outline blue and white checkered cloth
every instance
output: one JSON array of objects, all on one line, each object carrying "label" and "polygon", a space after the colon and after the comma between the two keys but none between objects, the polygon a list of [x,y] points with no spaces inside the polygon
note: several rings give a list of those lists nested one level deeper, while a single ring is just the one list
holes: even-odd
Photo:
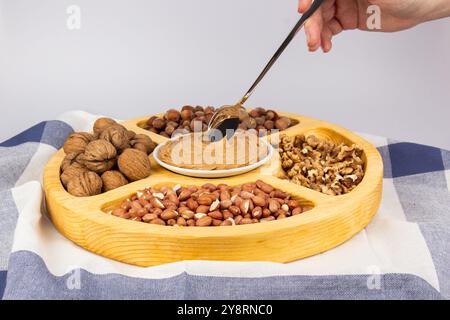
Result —
[{"label": "blue and white checkered cloth", "polygon": [[63,115],[57,120],[43,122],[0,144],[0,295],[5,299],[449,299],[450,293],[450,151],[422,145],[393,141],[380,137],[361,135],[378,147],[383,157],[385,167],[382,204],[378,213],[368,227],[347,242],[323,254],[286,264],[257,262],[185,261],[148,268],[137,267],[110,260],[84,250],[65,238],[56,231],[43,209],[42,174],[45,164],[55,151],[61,147],[66,137],[73,131],[89,130],[96,117],[83,112],[73,112]]}]

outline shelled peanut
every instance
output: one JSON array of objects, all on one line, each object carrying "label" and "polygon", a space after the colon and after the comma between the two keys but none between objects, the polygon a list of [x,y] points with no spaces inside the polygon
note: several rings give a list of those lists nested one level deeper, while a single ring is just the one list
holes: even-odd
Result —
[{"label": "shelled peanut", "polygon": [[199,187],[195,186],[179,186],[171,187],[165,186],[158,188],[148,188],[138,192],[121,203],[120,207],[113,209],[110,214],[122,218],[146,223],[170,226],[196,226],[200,227],[213,226],[229,226],[249,224],[278,220],[301,214],[313,208],[301,204],[300,200],[292,198],[290,194],[282,191],[258,179],[255,183],[249,183],[233,187],[226,184],[215,184],[207,183]]},{"label": "shelled peanut", "polygon": [[[166,111],[163,117],[159,117],[153,116],[149,118],[143,127],[148,130],[168,138],[172,137],[177,132],[189,133],[193,132],[206,131],[208,124],[216,109],[210,106],[206,107],[198,106],[195,107],[187,105],[180,110],[172,109]],[[282,131],[296,124],[296,122],[287,117],[281,116],[276,112],[272,110],[267,110],[263,108],[256,108],[248,112],[248,116],[243,112],[241,116],[239,128],[243,130],[254,129],[259,132],[265,132],[270,133],[271,130],[277,130]]]}]

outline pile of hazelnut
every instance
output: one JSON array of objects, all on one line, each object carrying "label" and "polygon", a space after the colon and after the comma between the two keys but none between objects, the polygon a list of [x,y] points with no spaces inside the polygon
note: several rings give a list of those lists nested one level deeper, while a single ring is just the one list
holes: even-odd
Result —
[{"label": "pile of hazelnut", "polygon": [[62,162],[60,178],[63,185],[70,194],[78,197],[93,196],[122,186],[132,181],[140,180],[149,176],[151,167],[148,156],[154,149],[156,145],[148,136],[131,131],[109,118],[100,118],[94,123],[93,133],[77,132],[70,135],[64,143],[63,148],[66,155]]},{"label": "pile of hazelnut", "polygon": [[[143,128],[168,138],[172,137],[175,132],[186,133],[206,131],[208,127],[208,124],[216,109],[210,106],[206,107],[198,106],[195,107],[187,105],[182,107],[181,111],[171,109],[166,112],[163,117],[152,116],[145,124]],[[274,129],[281,131],[286,129],[298,123],[288,117],[280,116],[274,110],[267,110],[263,108],[256,108],[248,112],[248,116],[244,113],[241,114],[241,121],[238,129],[244,130],[253,129],[258,132],[267,133]]]},{"label": "pile of hazelnut", "polygon": [[249,224],[278,220],[297,215],[313,208],[301,205],[301,200],[292,199],[290,195],[258,179],[255,183],[247,183],[240,186],[231,187],[226,184],[215,184],[207,183],[199,187],[195,186],[178,186],[172,187],[166,186],[158,188],[148,188],[123,201],[119,208],[114,209],[110,213],[115,216],[123,218],[152,224],[172,226],[196,226],[200,227],[213,226],[229,226]]},{"label": "pile of hazelnut", "polygon": [[282,135],[280,141],[279,149],[281,160],[281,164],[285,174],[285,177],[298,184],[329,195],[340,195],[345,194],[353,190],[362,180],[364,176],[364,161],[362,160],[363,150],[358,146],[354,144],[350,146],[343,143],[336,143],[329,141],[320,139],[313,135],[306,136],[298,135],[294,137],[290,137],[286,135]]}]

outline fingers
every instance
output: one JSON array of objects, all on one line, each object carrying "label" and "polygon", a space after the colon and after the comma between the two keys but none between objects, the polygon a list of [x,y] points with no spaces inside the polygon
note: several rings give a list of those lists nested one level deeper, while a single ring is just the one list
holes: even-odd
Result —
[{"label": "fingers", "polygon": [[312,4],[312,0],[299,0],[298,12],[301,13],[303,13],[307,11],[311,5]]},{"label": "fingers", "polygon": [[323,22],[322,13],[321,9],[318,9],[306,22],[304,27],[307,39],[307,43],[309,51],[313,52],[317,50],[321,45],[321,37],[323,26]]},{"label": "fingers", "polygon": [[335,18],[332,18],[327,24],[328,27],[332,33],[332,35],[336,35],[343,31],[343,28],[340,22]]},{"label": "fingers", "polygon": [[321,36],[321,44],[322,50],[324,53],[328,53],[331,50],[332,46],[332,42],[331,40],[333,35],[331,30],[327,27],[329,26],[325,26],[323,29]]},{"label": "fingers", "polygon": [[[330,51],[332,47],[332,37],[342,31],[343,29],[340,23],[335,17],[336,11],[335,0],[326,0],[323,4],[307,21],[304,27],[309,51],[314,52],[318,50],[320,46],[325,54]],[[314,0],[299,0],[299,4],[298,11],[302,14],[308,10]]]}]

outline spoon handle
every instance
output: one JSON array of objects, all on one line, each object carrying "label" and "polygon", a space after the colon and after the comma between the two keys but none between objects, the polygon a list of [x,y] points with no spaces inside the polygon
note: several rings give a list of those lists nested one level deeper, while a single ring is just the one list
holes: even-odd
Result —
[{"label": "spoon handle", "polygon": [[320,6],[324,0],[315,0],[311,6],[301,17],[289,34],[270,60],[256,80],[247,92],[242,98],[237,105],[243,105],[251,95],[256,87],[280,56],[295,36],[296,34],[306,21]]}]

